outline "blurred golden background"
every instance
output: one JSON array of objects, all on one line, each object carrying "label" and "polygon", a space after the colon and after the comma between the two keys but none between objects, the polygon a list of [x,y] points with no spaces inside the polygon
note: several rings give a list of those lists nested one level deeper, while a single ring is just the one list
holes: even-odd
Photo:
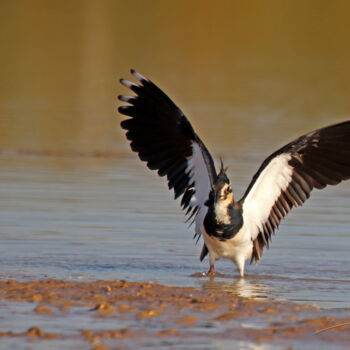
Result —
[{"label": "blurred golden background", "polygon": [[269,152],[307,131],[348,118],[350,114],[350,44],[349,1],[162,1],[77,0],[73,1],[48,0],[1,0],[0,5],[0,146],[2,150],[16,150],[58,152],[128,152],[128,146],[119,127],[116,95],[127,92],[118,82],[121,77],[130,78],[129,69],[134,68],[157,83],[182,109],[214,154],[260,151],[261,144],[269,144],[263,152]]}]

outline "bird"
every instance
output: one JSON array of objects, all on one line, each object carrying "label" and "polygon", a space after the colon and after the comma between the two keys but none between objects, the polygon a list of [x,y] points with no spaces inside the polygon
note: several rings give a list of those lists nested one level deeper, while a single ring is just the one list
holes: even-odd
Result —
[{"label": "bird", "polygon": [[157,171],[160,177],[166,176],[169,189],[173,190],[175,199],[181,197],[181,206],[190,220],[194,223],[194,238],[203,238],[203,245],[200,256],[200,262],[209,254],[209,275],[215,275],[215,262],[220,259],[229,259],[237,266],[240,276],[244,277],[245,262],[250,258],[250,263],[257,263],[262,258],[263,248],[269,248],[270,241],[281,221],[293,207],[301,206],[309,197],[313,188],[322,189],[328,185],[335,185],[350,178],[350,119],[309,132],[288,143],[266,158],[256,172],[241,199],[236,200],[222,160],[217,172],[212,156],[182,111],[156,84],[131,68],[131,72],[137,83],[121,78],[120,83],[131,91],[131,95],[121,95],[117,98],[124,103],[118,107],[119,113],[128,118],[121,121],[121,128],[125,130],[132,151],[137,153],[140,160],[146,162],[148,168]]}]

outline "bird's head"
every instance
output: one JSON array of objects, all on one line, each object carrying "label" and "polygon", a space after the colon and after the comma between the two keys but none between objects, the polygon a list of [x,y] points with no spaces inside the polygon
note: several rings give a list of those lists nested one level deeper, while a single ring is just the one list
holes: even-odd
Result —
[{"label": "bird's head", "polygon": [[209,199],[207,203],[209,207],[209,205],[215,205],[219,203],[223,203],[223,204],[227,202],[227,205],[233,203],[234,201],[232,188],[230,184],[230,182],[226,174],[227,167],[225,169],[221,160],[221,165],[219,174],[218,174],[217,178],[212,187],[211,191],[209,195]]}]

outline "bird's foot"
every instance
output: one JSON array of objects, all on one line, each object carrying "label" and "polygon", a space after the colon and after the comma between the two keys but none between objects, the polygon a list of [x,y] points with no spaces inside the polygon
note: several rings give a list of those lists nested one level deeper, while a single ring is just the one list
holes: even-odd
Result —
[{"label": "bird's foot", "polygon": [[215,270],[214,265],[212,265],[207,273],[207,276],[214,276],[215,274]]}]

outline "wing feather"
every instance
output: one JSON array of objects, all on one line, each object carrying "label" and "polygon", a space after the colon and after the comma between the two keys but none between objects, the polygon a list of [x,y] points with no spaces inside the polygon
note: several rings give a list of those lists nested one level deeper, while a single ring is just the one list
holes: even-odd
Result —
[{"label": "wing feather", "polygon": [[253,178],[246,192],[240,201],[243,208],[243,219],[253,242],[253,249],[252,260],[258,261],[261,257],[264,246],[268,247],[271,236],[282,220],[292,208],[302,205],[309,197],[313,188],[321,189],[328,185],[335,185],[342,181],[350,178],[350,120],[341,123],[329,126],[304,135],[275,152],[265,160]]},{"label": "wing feather", "polygon": [[[206,203],[213,183],[217,176],[213,160],[207,149],[193,129],[190,123],[179,108],[173,103],[169,97],[152,82],[135,71],[130,70],[134,77],[138,80],[137,84],[121,78],[121,84],[130,89],[136,94],[135,96],[121,95],[118,99],[129,104],[121,106],[118,109],[120,113],[129,117],[121,122],[121,127],[127,131],[126,136],[130,143],[131,149],[138,154],[140,159],[146,162],[148,167],[152,170],[157,170],[160,176],[167,176],[169,190],[173,189],[175,199],[182,196],[181,203],[182,209],[186,210],[189,221],[193,216],[195,220],[195,236],[200,236],[205,215],[207,211]],[[208,251],[203,248],[204,253]]]}]

